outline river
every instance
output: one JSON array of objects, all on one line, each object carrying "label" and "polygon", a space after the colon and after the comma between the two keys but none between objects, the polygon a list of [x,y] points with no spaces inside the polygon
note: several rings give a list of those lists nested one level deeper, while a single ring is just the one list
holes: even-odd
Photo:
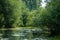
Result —
[{"label": "river", "polygon": [[0,30],[0,40],[48,40],[43,36],[42,31],[41,29],[35,29],[31,28],[33,29],[29,28],[17,28],[19,29],[15,29],[11,30],[13,29]]}]

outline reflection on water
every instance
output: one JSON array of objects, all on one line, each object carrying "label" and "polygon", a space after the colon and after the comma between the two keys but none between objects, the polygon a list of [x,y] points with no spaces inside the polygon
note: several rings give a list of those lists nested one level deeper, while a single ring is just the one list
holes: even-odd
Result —
[{"label": "reflection on water", "polygon": [[0,40],[48,40],[46,39],[41,36],[42,34],[41,30],[42,31],[43,30],[31,29],[24,29],[14,30],[9,29],[5,30],[0,30]]}]

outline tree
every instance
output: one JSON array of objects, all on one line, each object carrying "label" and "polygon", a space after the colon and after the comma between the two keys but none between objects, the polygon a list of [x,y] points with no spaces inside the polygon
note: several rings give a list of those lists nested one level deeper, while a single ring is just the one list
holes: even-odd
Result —
[{"label": "tree", "polygon": [[20,14],[21,11],[20,10],[22,6],[22,1],[20,0],[0,0],[0,5],[1,9],[0,10],[1,14],[3,14],[5,23],[3,24],[5,24],[5,28],[11,28],[18,25],[16,24],[19,22]]},{"label": "tree", "polygon": [[49,29],[50,29],[51,33],[50,35],[54,36],[58,34],[60,34],[59,31],[60,33],[60,17],[59,19],[60,15],[60,0],[49,0],[51,1],[47,2],[47,7],[46,7],[49,12],[51,15],[51,19],[49,20],[51,20],[48,25]]},{"label": "tree", "polygon": [[28,7],[27,9],[25,5],[21,10],[22,12],[20,21],[21,20],[22,21],[22,25],[20,26],[25,27],[27,26],[28,19],[26,18],[28,18],[28,14],[29,10]]},{"label": "tree", "polygon": [[4,27],[4,19],[3,14],[0,14],[0,28]]},{"label": "tree", "polygon": [[31,10],[34,10],[40,7],[40,4],[41,0],[23,0],[28,8]]}]

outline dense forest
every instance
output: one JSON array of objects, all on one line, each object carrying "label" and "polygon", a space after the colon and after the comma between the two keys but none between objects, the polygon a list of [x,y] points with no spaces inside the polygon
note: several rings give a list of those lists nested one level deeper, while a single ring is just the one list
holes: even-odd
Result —
[{"label": "dense forest", "polygon": [[[53,35],[51,36],[59,35],[60,33],[60,0],[44,0],[44,3],[43,2],[42,4],[43,0],[0,0],[0,28],[9,28],[22,27],[32,27],[43,28],[47,28],[49,32],[50,31],[51,32],[49,36],[50,36]],[[42,5],[44,4],[45,2],[45,6]]]}]

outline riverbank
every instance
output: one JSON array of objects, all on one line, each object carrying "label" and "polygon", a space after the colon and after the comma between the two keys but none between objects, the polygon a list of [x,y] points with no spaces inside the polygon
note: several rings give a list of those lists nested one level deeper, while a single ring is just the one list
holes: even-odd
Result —
[{"label": "riverbank", "polygon": [[17,27],[13,28],[0,28],[0,30],[15,30],[26,29],[39,29],[41,28],[33,27]]}]

